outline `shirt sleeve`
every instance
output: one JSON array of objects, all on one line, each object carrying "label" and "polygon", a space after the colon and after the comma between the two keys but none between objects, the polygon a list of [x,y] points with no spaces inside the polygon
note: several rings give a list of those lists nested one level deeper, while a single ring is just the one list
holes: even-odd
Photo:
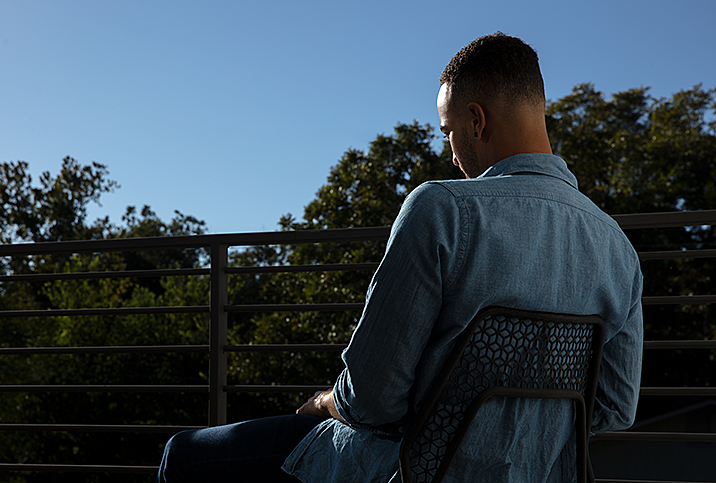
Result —
[{"label": "shirt sleeve", "polygon": [[637,268],[632,291],[631,306],[624,324],[614,337],[605,342],[599,375],[599,379],[592,419],[592,433],[630,428],[634,421],[640,388],[643,350],[643,319],[641,299],[643,279],[637,263]]},{"label": "shirt sleeve", "polygon": [[463,255],[461,251],[461,215],[460,202],[448,190],[438,183],[426,183],[417,188],[406,200],[392,228],[385,255],[370,285],[362,317],[343,356],[345,368],[334,385],[334,397],[337,410],[348,423],[372,426],[380,426],[399,422],[408,410],[410,389],[414,382],[416,369],[441,309],[443,294],[454,279]]}]

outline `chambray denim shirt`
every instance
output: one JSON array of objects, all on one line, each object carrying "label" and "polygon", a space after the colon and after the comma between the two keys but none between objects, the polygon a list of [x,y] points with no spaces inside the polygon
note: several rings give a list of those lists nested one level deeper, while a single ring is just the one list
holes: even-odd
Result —
[{"label": "chambray denim shirt", "polygon": [[[637,254],[617,224],[577,190],[577,181],[560,157],[543,154],[523,154],[504,159],[475,179],[423,183],[408,196],[392,228],[386,253],[369,287],[365,309],[343,357],[345,368],[334,385],[336,408],[348,424],[329,418],[318,426],[294,449],[282,468],[307,483],[318,482],[401,482],[398,467],[399,441],[383,435],[403,423],[412,401],[421,402],[452,348],[456,337],[482,308],[494,305],[548,312],[601,315],[606,323],[605,343],[592,424],[592,432],[622,429],[633,423],[640,382],[643,330],[641,302],[642,278]],[[482,407],[444,482],[567,482],[575,479],[573,418],[557,415],[570,401],[493,398]]]}]

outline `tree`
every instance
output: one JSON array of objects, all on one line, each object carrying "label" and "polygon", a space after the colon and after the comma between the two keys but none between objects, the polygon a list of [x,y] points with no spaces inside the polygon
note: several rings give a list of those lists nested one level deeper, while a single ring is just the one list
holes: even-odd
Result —
[{"label": "tree", "polygon": [[[170,222],[161,221],[147,205],[138,213],[134,206],[128,207],[120,225],[112,224],[107,217],[87,223],[87,206],[119,185],[108,178],[106,166],[96,163],[84,167],[68,156],[57,177],[43,172],[38,186],[33,186],[27,162],[0,163],[0,235],[4,242],[32,242],[203,234],[204,222],[178,212]],[[6,347],[195,344],[208,343],[208,319],[205,315],[170,314],[161,316],[14,318],[0,319],[0,345]],[[206,356],[184,354],[152,355],[113,354],[103,355],[3,356],[0,360],[0,380],[5,384],[205,384],[207,365]],[[206,402],[201,398],[187,398],[178,405],[176,396],[123,393],[9,393],[0,395],[0,422],[135,424],[140,423],[203,424],[206,418]],[[94,279],[45,282],[0,282],[0,308],[57,309],[207,304],[209,290],[207,277],[173,277],[158,279]],[[31,461],[37,463],[117,463],[156,464],[166,436],[119,435],[49,432],[41,433],[0,433],[0,460],[5,461]],[[153,251],[20,257],[3,260],[1,274],[100,271],[199,267],[208,256],[201,250],[157,250]],[[13,476],[13,481],[44,481],[46,474]],[[72,473],[54,476],[55,481],[75,481]],[[100,476],[91,476],[86,481],[100,480]]]},{"label": "tree", "polygon": [[90,227],[86,225],[87,205],[91,202],[97,202],[102,194],[111,192],[120,185],[106,178],[108,173],[105,166],[95,162],[88,166],[82,166],[72,157],[64,157],[59,175],[53,178],[48,171],[40,175],[40,187],[33,187],[27,163],[23,161],[0,164],[0,236],[3,243],[26,241],[32,242],[92,239],[102,234],[97,231],[99,226]]},{"label": "tree", "polygon": [[563,157],[580,181],[580,189],[605,211],[610,214],[705,209],[716,206],[716,170],[714,155],[716,151],[716,130],[713,116],[715,90],[705,90],[698,86],[675,94],[669,99],[655,99],[648,95],[648,88],[640,88],[614,94],[609,102],[590,84],[582,84],[575,87],[571,94],[549,105],[547,111],[547,122],[554,151]]}]

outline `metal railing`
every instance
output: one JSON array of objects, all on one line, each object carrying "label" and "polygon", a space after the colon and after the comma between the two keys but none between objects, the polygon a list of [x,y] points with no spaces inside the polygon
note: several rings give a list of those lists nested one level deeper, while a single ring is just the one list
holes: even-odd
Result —
[{"label": "metal railing", "polygon": [[[100,354],[203,353],[209,355],[208,383],[203,385],[0,385],[0,392],[161,392],[206,394],[209,402],[208,426],[227,423],[227,394],[239,392],[312,392],[326,387],[317,385],[228,385],[227,380],[227,355],[234,352],[307,351],[341,351],[345,344],[301,344],[227,345],[228,314],[247,312],[312,311],[360,311],[364,304],[348,303],[328,304],[228,305],[229,274],[251,273],[376,270],[378,263],[284,266],[232,267],[228,264],[229,247],[243,246],[385,241],[389,234],[389,227],[299,231],[79,241],[10,245],[0,246],[0,257],[93,253],[202,248],[210,251],[210,264],[207,268],[40,274],[14,274],[0,277],[0,282],[27,281],[45,281],[102,278],[132,278],[201,275],[210,277],[210,305],[183,306],[38,310],[0,310],[0,318],[68,316],[203,313],[209,315],[209,345],[0,348],[0,356],[23,354]],[[716,210],[708,211],[618,215],[614,217],[624,230],[707,225],[716,225]],[[198,426],[51,424],[0,424],[0,431],[34,431],[172,433]],[[148,473],[156,471],[155,466],[68,465],[14,464],[0,463],[0,471],[54,471]],[[716,433],[678,433],[623,431],[596,435],[595,440],[672,441],[716,442]],[[716,387],[641,387],[641,396],[716,396]],[[660,260],[686,258],[716,258],[716,250],[680,250],[639,253],[641,260]],[[643,305],[678,304],[710,304],[716,302],[716,295],[689,296],[644,296]],[[716,340],[699,341],[646,341],[646,350],[716,349]]]}]

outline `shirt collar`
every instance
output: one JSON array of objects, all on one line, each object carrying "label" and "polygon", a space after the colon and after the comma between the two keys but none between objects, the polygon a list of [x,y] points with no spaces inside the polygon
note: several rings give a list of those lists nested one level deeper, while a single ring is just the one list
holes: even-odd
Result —
[{"label": "shirt collar", "polygon": [[489,168],[477,178],[487,177],[504,176],[523,174],[534,174],[551,176],[560,179],[564,181],[576,189],[578,189],[578,183],[576,178],[569,170],[565,161],[560,157],[555,155],[539,153],[532,153],[528,154],[519,154],[505,158]]}]

